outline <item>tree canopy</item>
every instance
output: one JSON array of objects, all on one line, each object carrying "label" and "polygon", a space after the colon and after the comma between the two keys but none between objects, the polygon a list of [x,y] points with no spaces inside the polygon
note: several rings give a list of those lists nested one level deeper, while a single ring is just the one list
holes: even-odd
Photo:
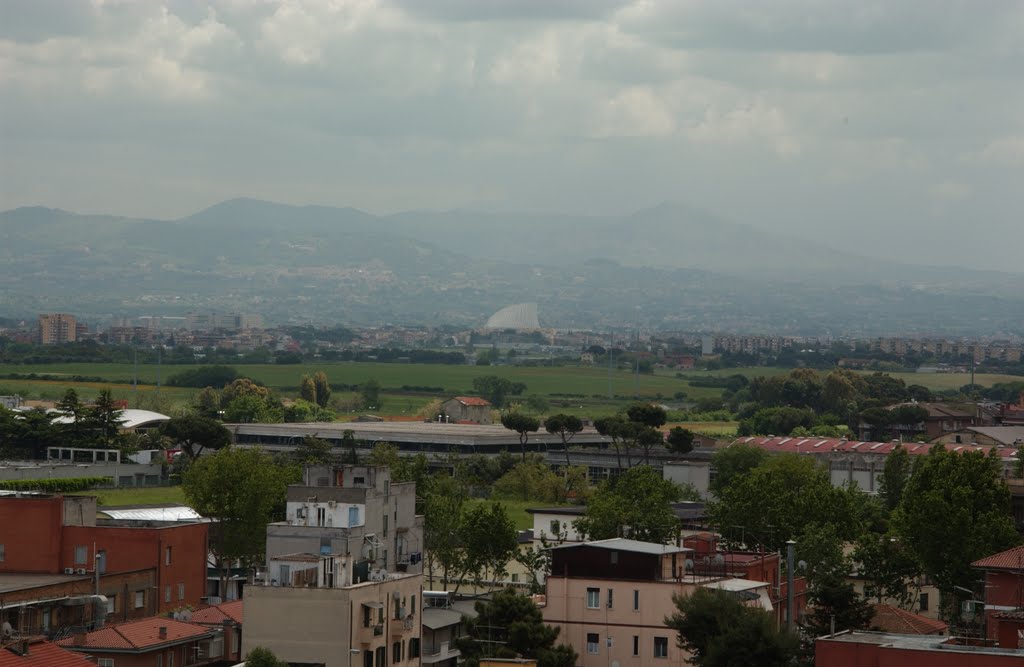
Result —
[{"label": "tree canopy", "polygon": [[522,460],[526,461],[526,447],[529,437],[529,433],[538,431],[540,427],[540,421],[535,417],[519,412],[506,412],[501,417],[501,422],[504,427],[510,430],[517,432],[521,448]]},{"label": "tree canopy", "polygon": [[494,375],[475,377],[472,382],[473,391],[487,399],[494,407],[499,408],[505,407],[508,396],[518,396],[524,393],[527,387],[524,383],[516,382]]},{"label": "tree canopy", "polygon": [[231,443],[231,433],[221,423],[214,419],[199,415],[185,415],[170,418],[159,427],[159,433],[181,447],[184,454],[191,461],[196,459],[205,449],[219,450]]},{"label": "tree canopy", "polygon": [[640,465],[627,470],[616,479],[604,482],[591,496],[587,503],[585,515],[575,521],[574,525],[578,531],[593,540],[621,537],[649,542],[666,543],[677,535],[680,525],[670,505],[680,499],[682,492],[679,486],[663,478],[659,472],[650,466]]},{"label": "tree canopy", "polygon": [[540,610],[531,599],[510,589],[503,589],[494,593],[490,602],[480,601],[476,603],[477,618],[466,621],[464,635],[455,641],[462,655],[459,662],[470,667],[477,667],[483,657],[510,658],[520,657],[537,660],[539,667],[574,667],[578,655],[570,646],[563,644],[556,645],[560,629],[545,625]]}]

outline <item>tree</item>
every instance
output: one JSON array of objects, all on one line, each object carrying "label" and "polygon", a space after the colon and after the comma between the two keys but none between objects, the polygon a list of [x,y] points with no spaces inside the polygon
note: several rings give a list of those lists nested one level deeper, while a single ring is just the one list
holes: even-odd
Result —
[{"label": "tree", "polygon": [[[594,424],[595,428],[600,435],[611,438],[614,449],[616,453],[618,470],[622,471],[622,460],[620,448],[620,444],[624,444],[623,440],[625,420],[621,417],[617,416],[599,418],[594,420]],[[632,461],[628,445],[626,445],[627,467],[632,468]]]},{"label": "tree", "polygon": [[581,419],[573,415],[569,415],[562,413],[547,417],[544,423],[545,430],[551,434],[559,436],[562,442],[565,455],[566,463],[567,468],[571,466],[568,443],[575,435],[583,430],[583,424]]},{"label": "tree", "polygon": [[426,555],[429,586],[433,589],[433,578],[435,570],[440,569],[442,576],[442,583],[446,591],[451,576],[459,569],[463,552],[460,536],[460,523],[463,507],[467,498],[466,489],[453,478],[444,473],[438,473],[423,487],[417,486],[418,493],[422,498],[424,522],[424,550]]},{"label": "tree", "polygon": [[792,454],[779,454],[770,457],[761,465],[734,479],[716,495],[716,499],[707,506],[713,524],[733,541],[760,544],[773,551],[782,549],[786,541],[799,535],[810,527],[834,524],[840,537],[845,540],[854,540],[860,520],[855,501],[860,494],[859,490],[836,488],[831,483],[827,470],[810,458]]},{"label": "tree", "polygon": [[860,577],[864,579],[864,594],[866,598],[876,598],[879,603],[889,600],[894,601],[898,607],[910,610],[918,597],[921,569],[914,555],[894,533],[877,533],[873,531],[865,531],[857,540],[851,558],[857,563]]},{"label": "tree", "polygon": [[679,455],[683,455],[692,451],[695,434],[691,430],[678,426],[670,430],[666,439],[667,449],[671,452]]},{"label": "tree", "polygon": [[30,459],[45,459],[47,447],[63,442],[62,430],[53,421],[56,415],[41,408],[35,408],[17,413],[0,407],[0,429],[0,442],[14,450],[21,456],[25,451]]},{"label": "tree", "polygon": [[737,597],[723,590],[700,587],[687,596],[674,594],[675,612],[664,621],[666,626],[677,632],[677,645],[692,654],[689,663],[701,667],[737,667],[743,665],[757,665],[761,667],[789,667],[796,658],[799,646],[799,638],[783,629],[777,628],[775,620],[769,613],[757,607],[747,606]]},{"label": "tree", "polygon": [[275,654],[268,649],[257,646],[248,652],[244,658],[246,667],[287,667],[287,662],[278,659]]},{"label": "tree", "polygon": [[262,396],[255,394],[242,394],[233,399],[226,407],[224,411],[224,420],[229,423],[279,423],[283,421],[283,412],[279,404],[268,396]]},{"label": "tree", "polygon": [[535,417],[523,413],[515,412],[509,412],[501,415],[501,422],[504,427],[510,430],[517,432],[521,448],[522,459],[525,463],[526,457],[526,447],[529,437],[529,433],[538,431],[540,426],[539,420]]},{"label": "tree", "polygon": [[728,488],[734,480],[748,473],[762,464],[768,457],[767,452],[755,446],[743,444],[730,446],[715,453],[712,458],[712,466],[715,471],[715,476],[710,483],[710,490],[715,496],[720,496],[724,489]]},{"label": "tree", "polygon": [[237,398],[245,396],[250,396],[262,399],[267,399],[271,396],[268,388],[258,384],[248,378],[238,378],[226,385],[221,392],[221,406],[226,407]]},{"label": "tree", "polygon": [[56,410],[70,420],[67,424],[63,424],[60,428],[66,445],[77,447],[88,446],[90,438],[87,431],[86,416],[86,408],[73,388],[68,388],[56,405]]},{"label": "tree", "polygon": [[629,421],[645,425],[652,428],[658,428],[665,424],[667,419],[667,414],[665,410],[658,405],[650,404],[635,404],[627,408],[627,416]]},{"label": "tree", "polygon": [[504,407],[508,397],[521,395],[527,388],[525,384],[517,382],[493,375],[474,378],[472,384],[474,392],[484,397],[496,407],[500,408]]},{"label": "tree", "polygon": [[316,402],[321,408],[327,408],[332,394],[330,384],[326,375],[323,371],[319,371],[313,375],[314,386],[315,390]]},{"label": "tree", "polygon": [[295,448],[293,452],[293,456],[296,462],[303,465],[326,465],[334,463],[335,457],[332,446],[328,441],[314,436],[305,436],[302,440]]},{"label": "tree", "polygon": [[977,576],[970,565],[973,561],[1008,548],[1020,542],[1011,515],[1009,490],[1002,476],[1002,465],[994,448],[988,456],[979,451],[954,452],[936,444],[926,456],[918,457],[892,521],[896,533],[916,555],[924,573],[932,579],[942,594],[941,604],[948,618],[959,619],[959,607],[953,594],[957,586],[963,587]]},{"label": "tree", "polygon": [[772,407],[758,410],[749,418],[740,420],[738,431],[739,435],[745,436],[754,435],[787,435],[798,427],[811,428],[815,425],[817,418],[816,412],[808,408],[784,407]]},{"label": "tree", "polygon": [[652,466],[640,465],[626,471],[615,480],[606,481],[592,495],[587,503],[585,515],[574,522],[574,527],[589,539],[595,540],[622,537],[646,542],[666,543],[678,534],[679,522],[672,509],[672,503],[679,500],[682,491],[676,484],[664,479]]},{"label": "tree", "polygon": [[299,397],[304,400],[310,403],[317,403],[317,390],[313,378],[308,375],[303,375],[301,378],[299,388]]},{"label": "tree", "polygon": [[506,567],[518,550],[517,532],[503,505],[495,502],[475,503],[463,509],[458,532],[459,539],[463,552],[461,574],[465,577],[470,577],[478,585],[501,578],[506,572]]},{"label": "tree", "polygon": [[879,480],[879,495],[884,499],[887,510],[892,511],[899,506],[904,490],[911,474],[911,463],[908,451],[899,443],[888,455],[885,460],[882,473]]},{"label": "tree", "polygon": [[122,433],[121,427],[125,420],[121,415],[122,409],[115,403],[109,388],[103,388],[92,405],[85,409],[82,420],[88,433],[89,445],[110,449],[119,447]]},{"label": "tree", "polygon": [[364,382],[360,387],[360,392],[361,402],[364,409],[373,410],[380,410],[381,406],[380,392],[381,386],[377,380],[372,378]]},{"label": "tree", "polygon": [[578,654],[569,646],[564,644],[555,646],[560,630],[544,624],[540,610],[531,599],[510,589],[503,589],[494,593],[490,602],[480,601],[476,603],[477,618],[465,621],[465,634],[454,641],[461,654],[460,663],[472,667],[477,667],[483,657],[536,659],[539,667],[574,667]]},{"label": "tree", "polygon": [[334,412],[329,409],[321,407],[317,402],[311,402],[300,398],[295,400],[292,404],[283,409],[283,418],[286,423],[296,423],[327,422],[334,421],[335,417]]},{"label": "tree", "polygon": [[231,432],[219,422],[208,417],[195,415],[185,415],[172,418],[162,424],[159,429],[160,434],[181,447],[183,452],[189,461],[193,461],[206,449],[219,450],[231,443]]},{"label": "tree", "polygon": [[232,563],[239,560],[246,568],[262,563],[266,534],[266,525],[275,519],[274,512],[284,505],[288,477],[285,471],[274,464],[270,456],[257,449],[243,449],[228,446],[212,455],[199,457],[183,475],[182,486],[190,505],[204,517],[216,520],[212,527],[208,548],[215,557],[221,573],[221,590],[225,590]]},{"label": "tree", "polygon": [[220,393],[211,386],[207,386],[198,393],[195,397],[192,404],[194,409],[201,415],[210,418],[219,418],[222,406]]}]

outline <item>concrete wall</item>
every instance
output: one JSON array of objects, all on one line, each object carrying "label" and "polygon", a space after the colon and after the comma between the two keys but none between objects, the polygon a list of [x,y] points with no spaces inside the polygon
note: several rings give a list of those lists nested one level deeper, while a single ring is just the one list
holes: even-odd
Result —
[{"label": "concrete wall", "polygon": [[673,463],[665,463],[663,467],[663,475],[664,479],[680,484],[689,484],[695,487],[703,499],[709,497],[710,464],[701,462],[675,462]]},{"label": "concrete wall", "polygon": [[62,526],[64,503],[61,496],[0,496],[0,544],[4,545],[4,557],[0,564],[0,572],[41,573],[57,574],[62,572],[61,554],[62,540]]},{"label": "concrete wall", "polygon": [[38,462],[22,462],[0,466],[0,481],[79,478],[84,477],[108,477],[112,479],[115,486],[153,486],[161,483],[163,471],[161,464],[126,464],[106,463],[70,464]]}]

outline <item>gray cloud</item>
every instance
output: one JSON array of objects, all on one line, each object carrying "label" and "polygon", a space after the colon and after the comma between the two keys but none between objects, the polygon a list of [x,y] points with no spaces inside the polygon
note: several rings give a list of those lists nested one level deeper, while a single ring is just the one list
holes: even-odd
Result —
[{"label": "gray cloud", "polygon": [[890,2],[515,2],[334,0],[321,2],[180,1],[167,4],[105,2],[52,4],[25,1],[0,5],[0,209],[30,204],[158,217],[178,216],[227,197],[246,195],[291,202],[351,205],[382,212],[411,208],[479,207],[497,210],[622,211],[674,198],[744,221],[894,258],[920,243],[919,259],[1017,269],[1014,249],[1024,238],[1014,217],[1024,202],[1018,183],[1024,170],[1024,83],[1019,65],[1024,37],[1024,13],[1018,3]]}]

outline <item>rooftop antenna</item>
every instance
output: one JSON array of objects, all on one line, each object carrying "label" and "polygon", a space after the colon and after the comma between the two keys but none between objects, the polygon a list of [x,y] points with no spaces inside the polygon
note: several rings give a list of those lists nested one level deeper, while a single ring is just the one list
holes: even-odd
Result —
[{"label": "rooftop antenna", "polygon": [[137,347],[133,345],[133,367],[132,390],[133,401],[136,408],[138,408],[137,381],[138,368],[137,355]]}]

